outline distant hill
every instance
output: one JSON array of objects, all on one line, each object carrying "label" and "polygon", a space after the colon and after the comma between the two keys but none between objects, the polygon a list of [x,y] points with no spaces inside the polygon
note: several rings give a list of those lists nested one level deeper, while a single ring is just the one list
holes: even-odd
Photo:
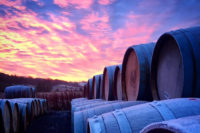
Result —
[{"label": "distant hill", "polygon": [[69,82],[60,80],[46,79],[38,78],[26,77],[13,75],[3,74],[5,73],[0,73],[0,92],[4,92],[5,87],[12,85],[19,85],[17,84],[24,85],[30,85],[35,87],[37,92],[47,92],[52,91],[53,87],[56,86],[60,85],[69,86],[76,88],[81,88],[83,83],[85,82]]}]

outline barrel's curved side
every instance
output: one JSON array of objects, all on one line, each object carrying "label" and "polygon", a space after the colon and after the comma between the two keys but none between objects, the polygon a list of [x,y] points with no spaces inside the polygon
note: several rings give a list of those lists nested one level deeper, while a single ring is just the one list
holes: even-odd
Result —
[{"label": "barrel's curved side", "polygon": [[93,97],[94,99],[98,99],[100,95],[99,92],[99,79],[100,75],[95,75],[94,77],[93,75],[92,87],[93,93]]},{"label": "barrel's curved side", "polygon": [[200,132],[200,117],[198,114],[197,116],[193,116],[180,118],[178,119],[172,120],[161,122],[154,123],[147,126],[140,132],[142,133],[154,133],[158,132],[173,133],[192,133],[194,130],[196,133]]},{"label": "barrel's curved side", "polygon": [[92,78],[88,80],[88,99],[92,99],[92,91],[93,93],[92,88],[92,83],[93,79]]},{"label": "barrel's curved side", "polygon": [[12,115],[12,122],[13,120],[12,125],[12,132],[17,133],[19,132],[20,126],[20,116],[18,103],[14,102],[13,103],[10,99],[9,102],[11,107]]},{"label": "barrel's curved side", "polygon": [[[114,66],[108,66],[104,68],[103,75],[103,98],[106,100],[113,100],[113,96],[112,92],[113,86],[112,88],[113,84],[114,77],[114,73],[116,66],[117,65],[112,65]],[[109,83],[108,90],[106,90],[106,80],[105,82],[106,76],[106,72],[108,75],[107,74],[108,81],[107,82]],[[108,93],[108,96],[105,95]]]},{"label": "barrel's curved side", "polygon": [[171,39],[172,40],[177,43],[173,45],[177,46],[180,53],[182,63],[183,67],[183,76],[180,76],[184,79],[180,82],[181,93],[181,97],[189,97],[196,96],[194,97],[200,96],[200,75],[200,54],[199,52],[200,48],[199,44],[200,40],[199,36],[200,34],[200,27],[192,27],[194,28],[182,29],[170,32],[164,33],[158,40],[155,47],[152,60],[151,73],[151,84],[152,88],[153,96],[158,99],[161,99],[161,96],[159,96],[159,89],[157,85],[158,84],[157,80],[157,76],[158,72],[157,73],[158,65],[158,60],[160,56],[160,52],[165,42]]},{"label": "barrel's curved side", "polygon": [[[123,100],[122,95],[122,91],[121,88],[122,90],[121,79],[119,81],[118,76],[120,74],[121,75],[122,68],[122,64],[121,64],[117,66],[114,73],[114,78],[113,87],[113,91],[114,99],[117,100]],[[118,92],[119,90],[121,93],[121,94],[119,97]],[[120,86],[119,88],[118,83],[120,85]],[[117,82],[121,82],[119,83]]]},{"label": "barrel's curved side", "polygon": [[2,127],[4,128],[0,129],[1,130],[3,131],[1,132],[11,132],[12,130],[12,112],[10,104],[7,100],[0,100],[0,107],[2,119],[3,120],[2,123]]},{"label": "barrel's curved side", "polygon": [[99,98],[102,99],[103,99],[103,75],[104,74],[100,75],[99,80],[99,94],[100,94]]},{"label": "barrel's curved side", "polygon": [[[95,117],[88,119],[89,123],[90,129],[94,129],[94,123],[95,121],[97,126],[98,122],[101,125],[99,130],[104,130],[104,128],[106,129],[106,133],[111,133],[114,131],[125,132],[123,131],[134,132],[140,132],[143,128],[152,123],[157,122],[165,121],[189,116],[200,115],[200,102],[199,104],[200,99],[180,98],[175,99],[165,100],[157,102],[152,102],[139,105],[125,108],[111,112],[102,114],[97,117]],[[100,119],[103,119],[103,124],[102,126],[99,122]]]}]

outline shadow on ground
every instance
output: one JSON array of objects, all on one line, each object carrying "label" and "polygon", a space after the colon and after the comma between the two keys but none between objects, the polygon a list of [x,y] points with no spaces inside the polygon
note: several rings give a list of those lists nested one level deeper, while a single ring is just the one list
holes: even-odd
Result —
[{"label": "shadow on ground", "polygon": [[56,112],[51,112],[45,115],[39,117],[33,120],[29,126],[26,132],[24,133],[70,133],[70,112],[68,111],[58,111]]}]

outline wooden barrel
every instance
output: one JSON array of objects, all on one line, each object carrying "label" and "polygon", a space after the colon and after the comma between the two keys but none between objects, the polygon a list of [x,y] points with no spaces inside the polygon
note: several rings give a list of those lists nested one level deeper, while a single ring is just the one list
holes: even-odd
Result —
[{"label": "wooden barrel", "polygon": [[141,133],[200,133],[200,116],[198,115],[194,115],[196,116],[185,117],[173,120],[166,121],[162,122],[154,123],[149,125],[142,130]]},{"label": "wooden barrel", "polygon": [[117,65],[112,65],[114,66],[108,66],[104,68],[103,75],[103,99],[108,100],[114,100],[113,93],[113,89],[112,91],[113,87],[114,73],[116,66]]},{"label": "wooden barrel", "polygon": [[200,44],[199,46],[200,40],[200,27],[192,27],[194,28],[181,29],[163,34],[158,40],[154,51],[152,60],[151,77],[151,82],[153,94],[155,99],[165,99],[181,97],[199,97],[200,95]]},{"label": "wooden barrel", "polygon": [[120,102],[117,100],[113,101],[98,101],[90,103],[91,104],[77,106],[74,110],[74,112],[80,111],[91,108],[96,107],[102,105],[113,103]]},{"label": "wooden barrel", "polygon": [[13,102],[10,100],[8,100],[10,104],[12,113],[12,132],[14,133],[18,133],[20,129],[20,115],[18,103],[14,102]]},{"label": "wooden barrel", "polygon": [[102,75],[96,75],[94,76],[93,77],[92,89],[93,91],[93,99],[99,99],[100,97],[100,87],[99,89],[100,85],[99,82],[99,77]]},{"label": "wooden barrel", "polygon": [[114,78],[113,87],[113,91],[114,99],[117,100],[124,100],[124,98],[122,98],[122,90],[121,77],[122,65],[121,64],[117,66],[114,73]]},{"label": "wooden barrel", "polygon": [[71,100],[71,104],[78,103],[76,102],[81,102],[87,100],[87,98],[76,98]]},{"label": "wooden barrel", "polygon": [[104,74],[100,75],[99,80],[99,87],[100,85],[99,90],[100,91],[99,94],[100,94],[99,98],[102,99],[103,99],[103,75]]},{"label": "wooden barrel", "polygon": [[42,115],[41,114],[41,107],[40,102],[37,98],[36,101],[38,116]]},{"label": "wooden barrel", "polygon": [[26,130],[30,121],[29,118],[29,117],[28,113],[29,115],[28,110],[28,103],[18,103],[19,110],[20,116],[20,132],[22,132]]},{"label": "wooden barrel", "polygon": [[87,119],[92,117],[96,115],[97,116],[102,114],[105,113],[113,111],[117,109],[119,109],[127,107],[136,105],[141,104],[146,102],[140,101],[129,101],[127,102],[119,101],[115,103],[111,103],[104,105],[102,105],[95,107],[80,111],[75,112],[74,115],[74,132],[77,133],[87,133]]},{"label": "wooden barrel", "polygon": [[74,113],[77,107],[84,106],[85,106],[92,103],[102,102],[104,100],[100,99],[94,99],[92,100],[86,100],[81,102],[80,100],[80,102],[71,104],[71,131],[72,133],[75,131],[73,129],[74,125],[73,120],[74,122]]},{"label": "wooden barrel", "polygon": [[5,97],[8,98],[29,98],[34,96],[36,94],[32,94],[34,93],[31,87],[22,85],[16,85],[12,86],[9,86],[5,88]]},{"label": "wooden barrel", "polygon": [[41,115],[44,114],[45,110],[44,112],[45,104],[46,100],[45,99],[37,98],[38,102],[39,100],[40,105],[40,109]]},{"label": "wooden barrel", "polygon": [[88,84],[87,87],[88,85],[87,92],[87,97],[88,99],[92,99],[92,85],[93,79],[92,78],[88,80]]},{"label": "wooden barrel", "polygon": [[152,56],[155,45],[154,43],[147,43],[149,44],[134,45],[128,48],[124,56],[122,68],[122,82],[123,96],[126,97],[127,100],[145,100],[150,101],[153,99],[152,96],[150,84],[150,69]]},{"label": "wooden barrel", "polygon": [[39,98],[40,103],[42,110],[42,114],[44,114],[48,112],[48,108],[47,101],[48,100]]},{"label": "wooden barrel", "polygon": [[30,98],[15,98],[17,99],[12,99],[12,101],[19,103],[23,103],[28,105],[28,116],[30,117],[30,121],[31,119],[32,121],[35,116],[35,111],[34,100],[36,99]]},{"label": "wooden barrel", "polygon": [[36,88],[34,87],[32,87],[32,93],[33,91],[32,96],[32,98],[35,98],[36,96]]},{"label": "wooden barrel", "polygon": [[0,103],[0,114],[1,112],[0,116],[1,120],[0,118],[0,132],[5,133],[11,133],[12,129],[12,113],[10,103],[6,100],[2,100],[1,98]]},{"label": "wooden barrel", "polygon": [[[200,113],[200,99],[178,98],[174,99],[159,101],[152,102],[139,105],[118,110],[100,115],[97,117],[95,117],[88,119],[89,123],[90,130],[89,132],[93,133],[97,131],[101,131],[104,133],[113,133],[111,132],[119,133],[124,132],[128,133],[135,132],[133,133],[138,133],[146,126],[155,122],[159,122],[188,116],[199,115]],[[97,126],[95,126],[98,125],[98,129]]]}]

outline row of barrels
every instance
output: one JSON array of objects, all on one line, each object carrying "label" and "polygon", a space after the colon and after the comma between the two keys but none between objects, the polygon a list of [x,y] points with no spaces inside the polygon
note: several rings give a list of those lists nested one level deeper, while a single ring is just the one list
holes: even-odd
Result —
[{"label": "row of barrels", "polygon": [[95,99],[89,100],[85,98],[80,98],[78,99],[73,99],[71,103],[72,108],[71,112],[72,118],[71,117],[72,123],[71,127],[72,129],[72,133],[114,133],[112,132],[119,133],[199,133],[200,129],[200,98],[179,98],[157,101],[150,102],[140,101],[122,101],[118,100],[112,101],[108,101],[101,99]]},{"label": "row of barrels", "polygon": [[5,88],[5,98],[9,98],[7,99],[14,98],[34,98],[36,93],[36,89],[33,87],[22,85],[12,85],[14,86],[9,86]]},{"label": "row of barrels", "polygon": [[77,98],[83,97],[83,91],[66,91],[62,92],[41,92],[36,94],[36,97],[39,98],[47,99],[49,108],[51,110],[70,110],[70,103],[72,99]]},{"label": "row of barrels", "polygon": [[47,113],[48,109],[48,104],[46,100],[45,99],[33,98],[18,98],[14,99],[0,99],[0,132],[3,133],[19,133],[25,131],[32,120],[42,114]]},{"label": "row of barrels", "polygon": [[102,98],[106,100],[147,100],[147,101],[168,99],[182,97],[200,97],[200,31],[200,27],[191,27],[193,28],[181,29],[165,33],[158,39],[156,43],[151,43],[138,45],[134,45],[128,48],[125,53],[122,63],[123,64],[111,66],[106,66],[103,71],[103,74],[93,76],[84,87],[84,96],[90,99],[97,98]]}]

